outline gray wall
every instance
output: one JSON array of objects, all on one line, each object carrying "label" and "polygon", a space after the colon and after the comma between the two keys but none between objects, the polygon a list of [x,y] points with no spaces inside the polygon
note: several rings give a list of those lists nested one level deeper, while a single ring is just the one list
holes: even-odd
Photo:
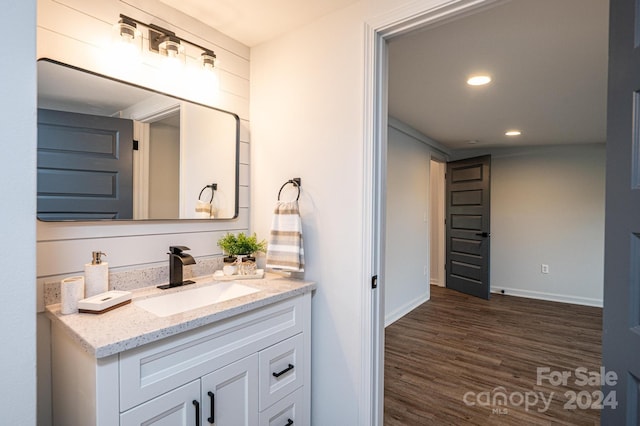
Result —
[{"label": "gray wall", "polygon": [[[454,158],[465,158],[487,154],[492,154],[491,207],[491,291],[519,296],[602,307],[603,288],[605,144],[586,144],[528,148],[510,148],[456,152]],[[429,231],[423,221],[424,202],[433,200],[428,195],[428,174],[423,189],[415,189],[416,183],[407,181],[423,172],[429,173],[429,153],[442,153],[429,145],[434,142],[394,118],[389,129],[388,143],[386,279],[385,284],[385,325],[393,322],[429,298],[429,289],[423,286],[431,276],[424,277],[421,269],[434,249],[429,241]],[[549,274],[541,273],[541,264],[549,265]]]},{"label": "gray wall", "polygon": [[0,348],[0,398],[2,410],[2,425],[36,425],[36,374],[35,275],[36,150],[36,96],[35,39],[36,1],[30,0],[2,5],[5,30],[11,35],[12,42],[6,45],[4,54],[0,56],[0,67],[2,74],[0,81],[0,97],[2,104],[0,118],[0,127],[3,131],[1,142],[3,182],[0,191],[4,205],[0,212],[0,236],[5,252],[0,258],[0,269],[4,272],[0,283],[3,301],[0,311],[0,326],[2,341]]},{"label": "gray wall", "polygon": [[385,327],[430,298],[429,271],[429,233],[428,220],[430,188],[430,167],[431,151],[426,144],[390,126],[388,132],[387,170],[386,247],[384,290],[385,296]]},{"label": "gray wall", "polygon": [[[578,145],[570,146],[494,151],[492,158],[491,276],[492,291],[504,290],[508,294],[598,306],[602,306],[603,289],[605,145]],[[541,274],[542,263],[549,265],[549,274]]]}]

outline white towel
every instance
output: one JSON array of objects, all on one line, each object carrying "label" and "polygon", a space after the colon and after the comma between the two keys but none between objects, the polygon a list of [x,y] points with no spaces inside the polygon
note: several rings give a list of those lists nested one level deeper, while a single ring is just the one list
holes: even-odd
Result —
[{"label": "white towel", "polygon": [[205,219],[213,218],[212,209],[212,204],[210,203],[197,200],[196,202],[195,213],[196,211],[195,217],[198,218],[207,218]]},{"label": "white towel", "polygon": [[266,268],[296,272],[300,272],[304,271],[304,256],[301,219],[299,213],[299,209],[297,200],[292,201],[278,201],[275,207],[270,235],[267,247],[266,262]]}]

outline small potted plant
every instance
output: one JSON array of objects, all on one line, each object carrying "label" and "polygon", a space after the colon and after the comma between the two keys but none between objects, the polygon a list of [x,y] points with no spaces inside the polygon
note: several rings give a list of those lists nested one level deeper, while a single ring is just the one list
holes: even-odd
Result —
[{"label": "small potted plant", "polygon": [[218,240],[217,244],[223,251],[226,254],[225,261],[230,260],[230,262],[235,262],[237,253],[237,238],[234,234],[228,233],[226,235]]},{"label": "small potted plant", "polygon": [[[258,241],[256,234],[248,236],[241,232],[237,236],[233,234],[228,233],[218,241],[218,245],[227,255],[224,259],[225,264],[230,265],[240,265],[241,273],[245,275],[251,275],[251,271],[255,272],[255,260],[254,253],[263,252],[266,250],[266,240]],[[230,272],[230,267],[226,269]],[[237,260],[240,256],[240,261]]]},{"label": "small potted plant", "polygon": [[228,233],[225,236],[218,240],[217,244],[223,251],[226,255],[223,259],[224,266],[223,267],[223,273],[226,275],[232,275],[236,273],[237,269],[237,238],[234,234]]},{"label": "small potted plant", "polygon": [[264,252],[266,249],[266,242],[265,240],[258,242],[257,237],[255,233],[251,236],[247,236],[243,233],[239,233],[236,240],[236,245],[237,255],[242,255],[250,257],[256,253],[260,252]]}]

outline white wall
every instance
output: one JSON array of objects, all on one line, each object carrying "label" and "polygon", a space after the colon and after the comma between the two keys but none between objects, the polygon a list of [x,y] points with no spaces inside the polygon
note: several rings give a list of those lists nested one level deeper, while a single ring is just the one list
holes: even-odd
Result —
[{"label": "white wall", "polygon": [[255,159],[252,165],[252,223],[258,234],[268,233],[273,208],[280,186],[292,177],[302,177],[302,193],[300,200],[305,248],[305,278],[316,281],[318,286],[312,301],[312,425],[358,425],[358,402],[361,395],[361,358],[362,354],[361,315],[362,298],[370,291],[363,286],[362,267],[363,168],[363,11],[362,4],[358,3],[275,40],[251,49],[251,103],[252,131],[251,158]]},{"label": "white wall", "polygon": [[426,144],[390,126],[388,131],[387,174],[385,289],[385,326],[389,325],[429,299],[430,295],[430,235],[429,231],[430,179],[430,169],[431,151]]},{"label": "white wall", "polygon": [[157,121],[149,125],[150,142],[147,148],[149,155],[149,171],[148,206],[149,218],[179,218],[179,189],[180,135],[180,128]]},{"label": "white wall", "polygon": [[[204,186],[213,183],[217,184],[213,202],[216,212],[216,217],[229,218],[234,217],[235,181],[236,177],[234,164],[236,159],[236,151],[229,148],[228,135],[236,133],[236,118],[227,114],[211,114],[210,110],[197,106],[185,104],[181,110],[181,129],[185,130],[181,137],[181,190],[180,195],[182,199],[181,205],[183,209],[180,217],[186,218],[195,217],[195,213],[197,197]],[[209,201],[211,196],[210,190],[203,192],[202,201]],[[244,182],[243,188],[247,188],[248,182]],[[248,163],[248,156],[243,158]],[[243,206],[247,206],[246,198]]]},{"label": "white wall", "polygon": [[0,283],[4,300],[0,312],[0,326],[2,341],[0,348],[0,406],[2,410],[2,424],[36,425],[36,415],[35,266],[35,203],[36,183],[35,179],[36,113],[36,71],[34,62],[36,5],[34,0],[3,4],[3,18],[5,27],[13,39],[0,59],[2,74],[0,81],[0,96],[1,102],[0,127],[3,133],[1,141],[3,183],[0,190],[4,206],[0,211],[0,236],[5,252],[0,258],[0,269],[4,272]]},{"label": "white wall", "polygon": [[[491,235],[491,287],[493,292],[503,290],[508,294],[598,306],[602,306],[603,293],[605,145],[579,145],[572,146],[496,151],[492,154]],[[549,265],[550,274],[541,274],[542,263]]]}]

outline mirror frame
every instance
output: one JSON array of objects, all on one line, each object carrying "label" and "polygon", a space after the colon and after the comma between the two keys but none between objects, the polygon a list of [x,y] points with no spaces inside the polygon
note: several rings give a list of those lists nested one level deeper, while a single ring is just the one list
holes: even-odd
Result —
[{"label": "mirror frame", "polygon": [[146,222],[171,222],[216,221],[216,222],[231,221],[237,219],[239,214],[240,162],[240,117],[235,113],[188,99],[166,93],[158,90],[115,78],[76,66],[68,64],[46,57],[41,57],[36,60],[36,64],[40,62],[46,62],[74,70],[139,89],[144,90],[171,98],[181,102],[185,102],[231,115],[235,120],[235,164],[234,213],[232,217],[218,218],[179,218],[123,219],[70,219],[50,220],[42,219],[36,214],[38,221],[49,223],[59,223],[63,222],[72,223],[79,223],[86,222],[90,223],[101,222],[114,222],[118,223],[131,222],[145,223]]}]

